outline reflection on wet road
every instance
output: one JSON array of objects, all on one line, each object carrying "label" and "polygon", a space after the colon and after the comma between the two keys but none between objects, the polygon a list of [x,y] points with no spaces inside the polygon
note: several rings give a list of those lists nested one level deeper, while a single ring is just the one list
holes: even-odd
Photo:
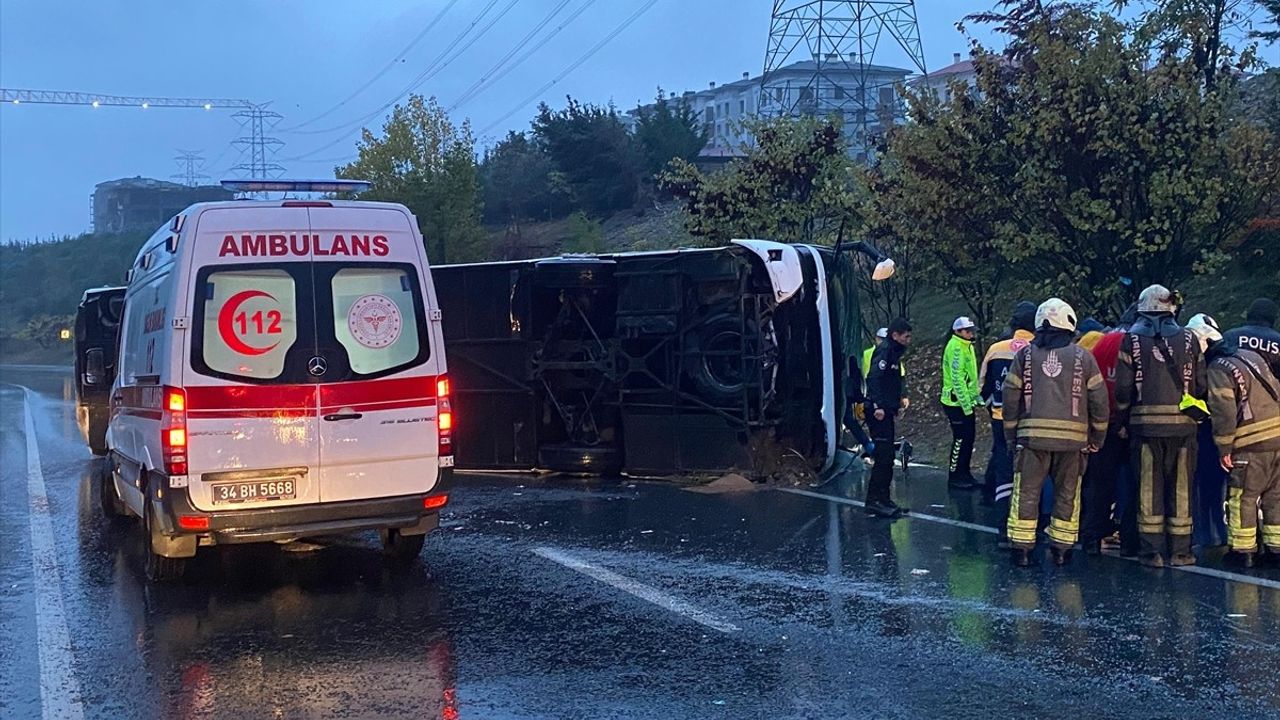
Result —
[{"label": "reflection on wet road", "polygon": [[[33,502],[24,392],[8,384],[0,390],[0,716],[171,717],[715,718],[1276,717],[1280,704],[1280,571],[1259,571],[1260,584],[1234,577],[1147,570],[1114,558],[1080,558],[1066,570],[1010,568],[988,531],[994,520],[967,495],[948,495],[933,472],[916,468],[900,488],[904,500],[933,518],[873,521],[848,502],[767,489],[741,494],[700,494],[663,484],[518,477],[467,477],[459,485],[442,529],[429,538],[421,562],[404,572],[383,565],[374,537],[324,538],[313,542],[202,550],[185,584],[170,587],[145,585],[137,527],[103,523],[89,476],[93,462],[77,436],[68,374],[50,369],[5,367],[0,380],[31,388],[31,416],[47,503]],[[857,499],[861,478],[853,473],[815,492]],[[50,598],[61,600],[66,641],[48,631]],[[54,538],[43,564],[42,532]]]}]

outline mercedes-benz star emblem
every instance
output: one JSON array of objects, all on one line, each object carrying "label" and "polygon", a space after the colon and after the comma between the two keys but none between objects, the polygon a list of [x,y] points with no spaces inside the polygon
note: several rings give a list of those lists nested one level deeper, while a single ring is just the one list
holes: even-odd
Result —
[{"label": "mercedes-benz star emblem", "polygon": [[323,375],[327,369],[327,364],[324,358],[319,356],[315,356],[309,360],[308,367],[309,373],[316,377]]}]

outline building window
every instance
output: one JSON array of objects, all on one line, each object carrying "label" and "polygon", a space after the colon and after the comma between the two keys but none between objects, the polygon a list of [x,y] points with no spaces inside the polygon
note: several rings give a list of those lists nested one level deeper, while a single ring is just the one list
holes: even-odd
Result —
[{"label": "building window", "polygon": [[715,111],[716,109],[714,105],[708,105],[705,110],[705,119],[709,122],[713,122],[715,118]]},{"label": "building window", "polygon": [[895,104],[895,98],[894,89],[891,87],[883,87],[879,89],[879,103],[883,106],[889,106]]},{"label": "building window", "polygon": [[845,97],[845,91],[843,87],[838,86],[834,88],[834,98],[838,100],[843,100]]},{"label": "building window", "polygon": [[746,103],[745,99],[739,99],[739,114],[746,114]]}]

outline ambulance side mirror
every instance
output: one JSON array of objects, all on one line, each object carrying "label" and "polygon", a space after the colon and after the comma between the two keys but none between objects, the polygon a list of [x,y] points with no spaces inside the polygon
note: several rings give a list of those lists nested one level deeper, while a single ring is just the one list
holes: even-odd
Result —
[{"label": "ambulance side mirror", "polygon": [[105,384],[107,377],[104,351],[100,348],[92,348],[86,351],[83,378],[84,385],[88,387],[97,387]]}]

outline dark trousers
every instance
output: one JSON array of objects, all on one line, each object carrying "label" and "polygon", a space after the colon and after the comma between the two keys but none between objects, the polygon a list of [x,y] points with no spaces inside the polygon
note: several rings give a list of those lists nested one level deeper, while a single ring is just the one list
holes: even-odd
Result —
[{"label": "dark trousers", "polygon": [[882,504],[891,501],[891,484],[895,465],[894,446],[896,431],[894,417],[887,414],[884,420],[877,420],[870,411],[865,418],[871,439],[875,444],[873,455],[873,466],[867,488],[866,502]]},{"label": "dark trousers", "polygon": [[961,408],[944,405],[944,410],[949,422],[953,436],[949,466],[949,480],[967,480],[971,478],[971,461],[976,435],[976,419],[974,414],[966,414]]},{"label": "dark trousers", "polygon": [[1081,540],[1085,543],[1095,542],[1111,535],[1118,529],[1117,515],[1112,512],[1116,502],[1122,467],[1127,461],[1127,441],[1122,439],[1114,431],[1109,431],[1103,446],[1091,459],[1083,479]]},{"label": "dark trousers", "polygon": [[1029,550],[1035,548],[1040,517],[1041,493],[1048,476],[1052,475],[1054,484],[1053,507],[1047,533],[1053,546],[1069,550],[1078,539],[1080,518],[1080,480],[1086,465],[1088,456],[1078,450],[1062,451],[1035,450],[1024,447],[1019,450],[1015,459],[1015,475],[1013,496],[1007,524],[1008,536],[1014,548]]},{"label": "dark trousers", "polygon": [[1200,427],[1199,438],[1199,450],[1192,487],[1193,503],[1193,544],[1205,548],[1227,545],[1228,534],[1224,507],[1226,503],[1228,473],[1221,468],[1219,455],[1213,439],[1211,422],[1203,422]]},{"label": "dark trousers", "polygon": [[992,449],[984,477],[985,481],[984,500],[1006,503],[1003,507],[1004,511],[1003,517],[1007,516],[1007,501],[1012,493],[1013,481],[1013,469],[1011,452],[1004,434],[1004,425],[1001,419],[992,419]]},{"label": "dark trousers", "polygon": [[1138,480],[1137,519],[1142,554],[1190,554],[1192,541],[1191,480],[1195,468],[1198,442],[1195,436],[1179,437],[1150,437],[1134,438],[1131,444],[1132,466]]}]

